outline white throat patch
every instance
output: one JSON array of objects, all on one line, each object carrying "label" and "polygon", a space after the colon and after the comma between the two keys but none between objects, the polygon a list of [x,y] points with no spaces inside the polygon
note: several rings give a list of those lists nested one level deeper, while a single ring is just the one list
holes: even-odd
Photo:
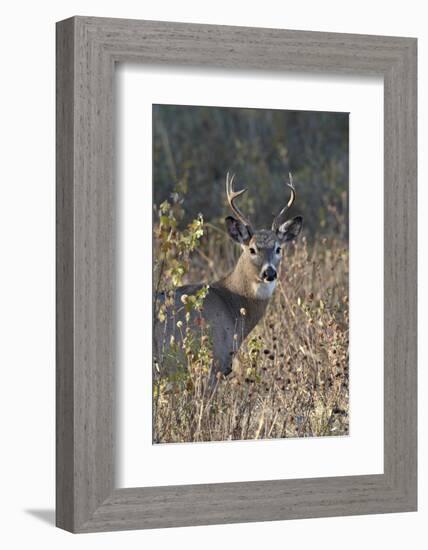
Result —
[{"label": "white throat patch", "polygon": [[262,282],[257,282],[253,283],[253,289],[254,295],[256,299],[265,300],[269,299],[272,295],[275,289],[276,285],[276,281]]}]

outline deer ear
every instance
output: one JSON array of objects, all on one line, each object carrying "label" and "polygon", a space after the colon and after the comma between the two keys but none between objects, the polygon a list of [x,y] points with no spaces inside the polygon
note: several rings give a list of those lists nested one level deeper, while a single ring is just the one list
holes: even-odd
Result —
[{"label": "deer ear", "polygon": [[296,216],[280,225],[277,231],[277,235],[281,242],[287,242],[295,239],[299,234],[302,228],[303,220],[301,216]]},{"label": "deer ear", "polygon": [[244,245],[248,244],[252,236],[250,231],[248,227],[238,220],[231,216],[225,218],[228,233],[233,240],[238,243]]}]

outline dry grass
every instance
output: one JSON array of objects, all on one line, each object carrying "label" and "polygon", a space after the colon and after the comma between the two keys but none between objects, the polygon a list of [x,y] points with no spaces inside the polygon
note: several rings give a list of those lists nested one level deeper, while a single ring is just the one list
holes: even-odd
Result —
[{"label": "dry grass", "polygon": [[[348,248],[346,243],[333,239],[316,240],[315,245],[309,248],[304,238],[290,247],[284,260],[277,289],[264,319],[248,338],[240,353],[241,370],[218,382],[213,394],[207,390],[207,371],[197,365],[183,368],[180,376],[155,380],[153,396],[153,437],[155,443],[205,441],[213,441],[299,437],[347,435],[349,427],[348,409],[349,397],[348,341]],[[208,231],[201,248],[193,258],[189,278],[193,282],[200,280],[209,281],[225,272],[233,265],[234,259],[229,252],[233,246],[216,231]]]}]

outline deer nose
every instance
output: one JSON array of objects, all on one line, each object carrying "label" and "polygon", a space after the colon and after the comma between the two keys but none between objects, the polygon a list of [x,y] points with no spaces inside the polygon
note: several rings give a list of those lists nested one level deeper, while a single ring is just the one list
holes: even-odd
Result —
[{"label": "deer nose", "polygon": [[263,271],[262,276],[263,280],[270,282],[274,281],[277,277],[277,273],[275,269],[271,266],[269,266]]}]

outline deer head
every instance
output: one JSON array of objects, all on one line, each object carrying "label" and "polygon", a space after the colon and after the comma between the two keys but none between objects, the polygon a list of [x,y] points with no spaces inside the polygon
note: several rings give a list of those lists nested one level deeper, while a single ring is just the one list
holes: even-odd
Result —
[{"label": "deer head", "polygon": [[296,193],[290,173],[287,185],[291,191],[290,199],[274,219],[270,229],[254,230],[249,220],[245,217],[236,204],[236,199],[247,190],[234,191],[233,186],[234,176],[229,177],[229,172],[226,177],[226,190],[228,202],[235,216],[229,216],[225,219],[229,235],[233,240],[241,245],[242,253],[240,260],[240,271],[245,274],[246,278],[251,280],[255,296],[263,299],[270,297],[274,289],[279,265],[283,256],[283,247],[298,236],[302,227],[302,218],[300,215],[283,222],[286,213],[293,203],[296,197]]}]

